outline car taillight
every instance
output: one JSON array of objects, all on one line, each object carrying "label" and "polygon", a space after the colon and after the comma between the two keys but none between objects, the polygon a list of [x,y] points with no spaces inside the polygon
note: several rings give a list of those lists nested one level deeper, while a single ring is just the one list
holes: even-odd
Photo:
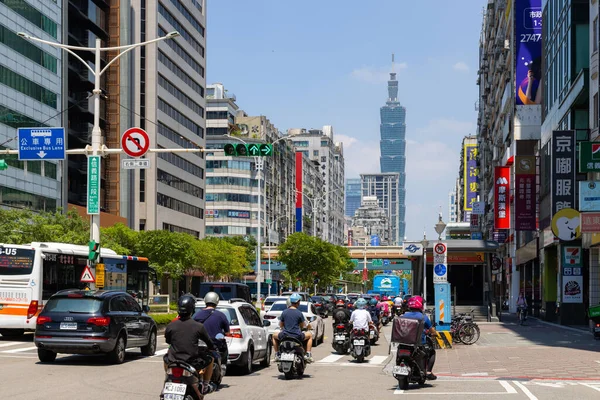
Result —
[{"label": "car taillight", "polygon": [[410,355],[411,352],[408,350],[399,349],[398,352],[398,354],[401,354]]},{"label": "car taillight", "polygon": [[37,321],[36,320],[37,325],[42,325],[46,323],[52,322],[52,321],[51,317],[45,316],[38,316]]},{"label": "car taillight", "polygon": [[48,339],[53,337],[51,336],[46,336],[36,335],[35,337],[38,339]]},{"label": "car taillight", "polygon": [[275,316],[270,315],[266,315],[265,314],[264,319],[269,319],[269,320],[278,318]]},{"label": "car taillight", "polygon": [[29,319],[33,317],[37,314],[38,308],[38,301],[36,300],[34,300],[30,302],[27,313],[27,319]]},{"label": "car taillight", "polygon": [[321,307],[323,305],[320,303],[315,303],[316,308],[317,307]]},{"label": "car taillight", "polygon": [[243,335],[241,329],[237,328],[232,328],[234,329],[230,329],[230,336],[233,338],[237,338],[242,339],[243,337]]},{"label": "car taillight", "polygon": [[345,325],[337,325],[336,328],[339,329],[345,329]]},{"label": "car taillight", "polygon": [[91,324],[97,326],[108,326],[110,323],[110,317],[92,317],[87,320],[88,325],[89,324]]}]

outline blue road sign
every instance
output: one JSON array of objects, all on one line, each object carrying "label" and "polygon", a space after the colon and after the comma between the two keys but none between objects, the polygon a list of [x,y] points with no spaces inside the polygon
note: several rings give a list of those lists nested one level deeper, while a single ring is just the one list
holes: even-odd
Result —
[{"label": "blue road sign", "polygon": [[19,128],[18,133],[19,147],[18,160],[65,160],[65,133],[64,128],[60,127],[51,128],[49,127],[44,127],[40,128]]},{"label": "blue road sign", "polygon": [[442,276],[446,274],[446,269],[447,271],[446,265],[442,264],[437,264],[436,266],[435,264],[434,270],[435,274],[439,276]]},{"label": "blue road sign", "polygon": [[378,235],[371,235],[370,239],[371,245],[372,246],[380,246],[380,239]]},{"label": "blue road sign", "polygon": [[383,261],[383,265],[386,266],[390,265],[390,260],[388,259],[384,259]]}]

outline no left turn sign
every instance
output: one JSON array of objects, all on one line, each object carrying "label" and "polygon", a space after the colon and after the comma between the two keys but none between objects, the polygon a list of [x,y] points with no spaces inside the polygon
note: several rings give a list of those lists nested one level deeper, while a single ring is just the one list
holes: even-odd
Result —
[{"label": "no left turn sign", "polygon": [[148,151],[150,143],[148,134],[144,130],[140,128],[134,127],[135,128],[130,128],[123,133],[121,140],[121,145],[124,152],[128,155],[132,157],[141,157]]},{"label": "no left turn sign", "polygon": [[441,255],[445,253],[447,249],[445,244],[443,243],[438,243],[434,246],[434,250],[436,254],[440,254]]}]

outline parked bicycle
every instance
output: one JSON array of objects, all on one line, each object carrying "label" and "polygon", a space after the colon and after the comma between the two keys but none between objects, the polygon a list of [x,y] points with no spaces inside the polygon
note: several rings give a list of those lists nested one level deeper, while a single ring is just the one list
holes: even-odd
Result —
[{"label": "parked bicycle", "polygon": [[471,345],[477,342],[480,336],[480,330],[477,324],[472,320],[472,316],[467,315],[463,313],[453,317],[452,319],[450,331],[453,339],[453,341],[462,343],[466,345]]}]

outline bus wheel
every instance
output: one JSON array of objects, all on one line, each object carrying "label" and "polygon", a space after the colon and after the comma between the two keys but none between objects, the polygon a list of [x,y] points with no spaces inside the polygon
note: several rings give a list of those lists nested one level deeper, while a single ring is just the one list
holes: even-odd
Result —
[{"label": "bus wheel", "polygon": [[24,329],[0,329],[0,335],[4,336],[5,337],[16,337],[24,335]]}]

